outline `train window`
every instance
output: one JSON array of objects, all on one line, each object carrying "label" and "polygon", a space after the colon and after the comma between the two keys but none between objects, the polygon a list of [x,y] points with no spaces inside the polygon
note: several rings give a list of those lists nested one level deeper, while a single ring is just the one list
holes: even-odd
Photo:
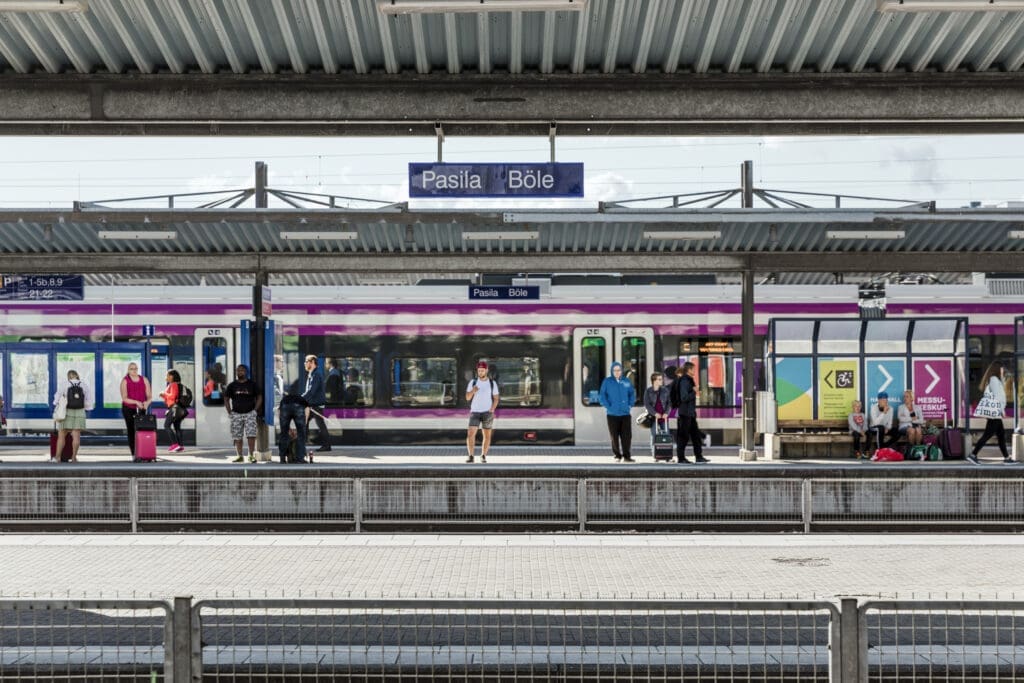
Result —
[{"label": "train window", "polygon": [[52,398],[49,394],[49,355],[45,353],[15,353],[10,354],[11,388],[10,406],[14,408],[46,408],[50,406]]},{"label": "train window", "polygon": [[443,407],[454,406],[456,402],[455,388],[457,372],[457,362],[455,358],[435,357],[407,357],[393,359],[392,364],[392,393],[391,404],[396,407]]},{"label": "train window", "polygon": [[601,382],[606,375],[607,362],[606,343],[603,337],[586,337],[581,340],[581,396],[583,404],[594,407],[600,407],[599,394]]},{"label": "train window", "polygon": [[326,380],[327,406],[359,407],[374,405],[374,383],[373,360],[369,358],[347,357],[326,358],[327,375]]},{"label": "train window", "polygon": [[95,361],[96,357],[94,353],[76,352],[70,353],[57,351],[56,356],[56,382],[59,386],[66,378],[69,370],[75,370],[85,384],[98,394],[95,378]]},{"label": "train window", "polygon": [[686,362],[694,362],[697,368],[698,405],[704,407],[719,407],[732,405],[734,401],[732,388],[736,380],[737,363],[735,361],[742,356],[741,346],[737,340],[726,338],[702,338],[696,339],[680,340],[677,366],[681,367]]},{"label": "train window", "polygon": [[624,337],[621,341],[620,349],[623,368],[623,376],[631,382],[634,388],[636,397],[635,405],[642,405],[644,391],[649,380],[647,376],[647,341],[641,337]]},{"label": "train window", "polygon": [[203,384],[203,405],[208,406],[224,405],[224,398],[222,393],[227,383],[227,377],[225,370],[227,355],[227,340],[217,337],[209,337],[202,340],[202,362],[205,369]]},{"label": "train window", "polygon": [[540,370],[539,359],[534,357],[523,357],[511,358],[492,358],[488,361],[490,377],[498,383],[501,396],[501,405],[506,406],[534,407],[541,405]]}]

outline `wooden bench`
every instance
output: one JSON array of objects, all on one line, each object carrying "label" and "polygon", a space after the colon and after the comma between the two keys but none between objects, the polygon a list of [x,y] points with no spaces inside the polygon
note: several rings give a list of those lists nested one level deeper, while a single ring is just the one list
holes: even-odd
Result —
[{"label": "wooden bench", "polygon": [[[777,433],[773,435],[779,446],[779,457],[811,457],[830,456],[848,457],[853,455],[852,445],[853,439],[849,432],[849,425],[846,419],[839,420],[779,420],[777,424]],[[870,444],[875,440],[873,434],[869,429],[862,444],[865,453],[871,452]],[[900,451],[906,443],[902,437],[893,447]]]}]

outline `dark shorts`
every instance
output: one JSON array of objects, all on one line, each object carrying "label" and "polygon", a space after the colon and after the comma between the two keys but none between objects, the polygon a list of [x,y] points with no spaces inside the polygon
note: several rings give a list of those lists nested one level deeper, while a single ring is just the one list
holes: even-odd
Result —
[{"label": "dark shorts", "polygon": [[493,412],[489,411],[483,412],[470,412],[469,425],[471,427],[480,427],[484,429],[493,429],[494,416]]}]

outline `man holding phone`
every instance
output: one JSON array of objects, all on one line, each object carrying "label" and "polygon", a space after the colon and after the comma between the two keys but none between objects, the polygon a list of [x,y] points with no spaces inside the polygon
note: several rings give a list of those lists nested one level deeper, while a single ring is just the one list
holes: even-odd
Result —
[{"label": "man holding phone", "polygon": [[[877,403],[871,407],[870,422],[870,430],[875,436],[877,448],[888,447],[895,443],[898,438],[898,433],[893,434],[893,410],[888,402],[888,393],[880,392],[877,396]],[[890,433],[890,438],[886,440],[886,433]]]}]

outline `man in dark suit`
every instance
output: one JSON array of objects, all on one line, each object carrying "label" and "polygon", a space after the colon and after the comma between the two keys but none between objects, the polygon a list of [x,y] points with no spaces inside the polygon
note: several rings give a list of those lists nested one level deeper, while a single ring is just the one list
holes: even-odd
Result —
[{"label": "man in dark suit", "polygon": [[326,402],[325,381],[323,375],[318,368],[318,361],[316,355],[307,355],[304,361],[305,375],[302,381],[304,389],[302,395],[308,406],[306,410],[307,426],[311,417],[316,422],[318,431],[318,442],[320,446],[317,451],[322,452],[331,451],[329,435],[323,413]]}]

